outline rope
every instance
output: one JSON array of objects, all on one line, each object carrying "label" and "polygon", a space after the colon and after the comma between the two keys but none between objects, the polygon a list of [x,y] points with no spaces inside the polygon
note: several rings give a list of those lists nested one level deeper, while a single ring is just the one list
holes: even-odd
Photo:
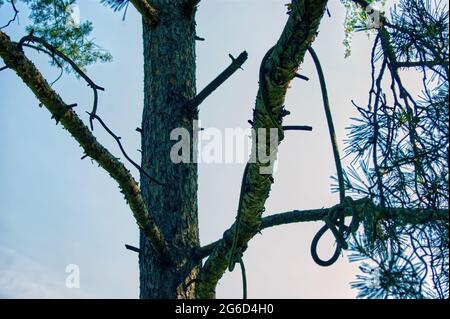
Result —
[{"label": "rope", "polygon": [[[341,206],[338,210],[333,210],[324,218],[325,224],[317,233],[314,237],[311,244],[311,254],[314,261],[321,266],[329,266],[335,263],[339,257],[342,249],[347,249],[348,245],[345,239],[349,232],[349,228],[345,224],[345,209],[348,209],[347,205],[349,202],[347,198],[351,201],[353,200],[349,197],[345,198],[345,193],[344,176],[338,148],[335,130],[329,102],[325,78],[324,75],[319,58],[312,47],[308,47],[308,51],[313,59],[318,75],[321,89],[324,108],[326,116],[333,153],[338,179],[340,202]],[[318,256],[317,251],[318,242],[328,229],[331,230],[336,240],[336,248],[331,258],[327,260],[323,260]],[[353,219],[352,221],[352,229],[355,227]]]}]

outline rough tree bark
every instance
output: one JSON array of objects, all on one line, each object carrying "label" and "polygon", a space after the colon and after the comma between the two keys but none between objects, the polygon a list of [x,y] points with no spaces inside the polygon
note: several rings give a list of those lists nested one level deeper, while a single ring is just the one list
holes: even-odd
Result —
[{"label": "rough tree bark", "polygon": [[185,284],[196,276],[198,269],[190,256],[193,248],[199,246],[199,239],[197,209],[197,164],[173,164],[170,158],[170,151],[175,141],[170,140],[170,130],[177,128],[186,128],[192,135],[193,121],[197,116],[196,110],[190,111],[188,102],[194,98],[196,93],[195,70],[195,9],[189,9],[185,0],[169,1],[161,0],[152,2],[158,10],[158,23],[154,26],[143,22],[144,61],[144,108],[142,120],[142,167],[166,185],[160,186],[153,183],[145,175],[141,176],[141,189],[144,200],[166,238],[173,259],[170,265],[159,262],[145,235],[141,233],[139,262],[140,274],[140,298],[194,298],[194,284],[185,289]]}]

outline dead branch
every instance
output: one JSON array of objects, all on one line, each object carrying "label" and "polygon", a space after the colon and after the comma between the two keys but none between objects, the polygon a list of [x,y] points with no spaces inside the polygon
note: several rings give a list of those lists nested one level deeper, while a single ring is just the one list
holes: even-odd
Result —
[{"label": "dead branch", "polygon": [[14,14],[13,16],[4,26],[0,27],[0,31],[1,30],[7,27],[13,22],[17,19],[19,12],[16,7],[14,1],[16,0],[10,0],[11,5],[14,12]]},{"label": "dead branch", "polygon": [[[139,170],[139,172],[157,184],[162,186],[165,185],[165,184],[150,176],[145,170],[129,157],[129,156],[126,152],[121,142],[121,137],[117,136],[105,123],[98,115],[93,115],[94,119],[96,119],[101,125],[108,133],[111,137],[112,136],[117,143],[123,155],[135,168]],[[90,116],[92,114],[88,112],[87,112]]]},{"label": "dead branch", "polygon": [[26,57],[18,45],[12,42],[6,34],[0,31],[0,55],[8,67],[16,72],[16,73],[32,91],[39,101],[43,105],[49,110],[53,117],[58,118],[65,129],[71,134],[84,150],[85,154],[97,162],[101,167],[105,169],[118,184],[128,203],[139,227],[144,233],[162,262],[170,262],[170,252],[164,237],[152,216],[148,211],[141,195],[139,186],[127,168],[102,145],[98,142],[89,129],[72,109],[62,99],[52,88],[32,62]]},{"label": "dead branch", "polygon": [[85,72],[80,69],[76,63],[64,54],[55,48],[50,44],[43,39],[35,36],[33,36],[33,31],[29,35],[25,36],[18,42],[18,46],[19,50],[22,50],[22,47],[25,43],[32,42],[41,44],[44,47],[53,55],[50,56],[54,59],[55,55],[59,57],[69,64],[77,74],[85,80],[92,89],[94,94],[94,98],[93,107],[90,117],[90,122],[91,130],[93,130],[93,121],[97,111],[98,101],[98,90],[104,91],[104,89],[96,84],[87,76]]},{"label": "dead branch", "polygon": [[202,90],[190,103],[190,108],[195,109],[213,92],[222,84],[232,75],[239,69],[240,69],[247,59],[249,55],[244,51],[235,59],[230,53],[230,57],[233,62],[221,73]]}]

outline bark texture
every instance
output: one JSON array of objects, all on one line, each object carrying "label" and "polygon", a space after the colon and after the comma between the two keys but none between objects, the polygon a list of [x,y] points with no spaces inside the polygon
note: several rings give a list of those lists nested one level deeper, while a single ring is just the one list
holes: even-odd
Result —
[{"label": "bark texture", "polygon": [[[276,45],[268,51],[261,64],[259,89],[256,100],[256,104],[253,116],[253,128],[257,129],[264,128],[278,128],[278,142],[283,139],[282,121],[285,96],[290,82],[294,77],[299,66],[308,48],[315,39],[326,5],[327,0],[293,0],[289,7],[289,18],[281,35]],[[259,231],[261,224],[261,217],[274,180],[271,174],[261,174],[261,169],[264,165],[259,160],[255,163],[247,163],[248,167],[245,171],[242,183],[242,191],[240,195],[240,208],[238,212],[241,226],[237,238],[237,250],[245,251],[248,241]],[[214,249],[201,270],[197,286],[197,296],[201,298],[214,298],[217,283],[223,275],[229,263],[228,258],[233,245],[232,241],[226,239],[236,236],[236,229],[240,226],[238,222],[225,232],[223,239]],[[252,154],[252,158],[257,158],[256,154]],[[255,151],[258,154],[258,144]]]},{"label": "bark texture", "polygon": [[166,240],[170,249],[173,262],[169,264],[162,264],[142,233],[140,242],[141,250],[139,259],[140,277],[140,298],[194,298],[194,285],[184,286],[195,277],[198,270],[191,256],[191,252],[199,243],[197,208],[197,164],[173,164],[170,158],[171,147],[177,142],[170,140],[170,132],[176,128],[186,128],[192,135],[193,121],[197,116],[197,110],[188,107],[190,101],[194,98],[196,93],[195,80],[195,10],[186,10],[186,1],[168,1],[160,0],[152,2],[158,12],[158,22],[155,26],[143,23],[144,63],[144,106],[142,122],[142,167],[157,179],[163,182],[165,186],[154,185],[146,176],[141,176],[141,188],[144,200],[148,208],[152,210],[156,223],[167,237]]}]

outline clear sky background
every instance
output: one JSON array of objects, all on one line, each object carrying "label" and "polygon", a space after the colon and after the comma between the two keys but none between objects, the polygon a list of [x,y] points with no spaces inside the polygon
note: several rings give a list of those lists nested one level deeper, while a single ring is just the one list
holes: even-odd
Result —
[{"label": "clear sky background", "polygon": [[[138,228],[115,183],[107,173],[88,160],[79,160],[84,154],[73,138],[50,118],[48,111],[40,108],[34,95],[11,70],[0,72],[0,297],[15,298],[57,297],[138,298],[139,292],[137,254],[124,249],[124,243],[138,246]],[[257,91],[259,64],[264,54],[277,40],[287,19],[285,0],[202,0],[197,15],[197,33],[207,41],[197,43],[197,83],[199,91],[230,64],[229,52],[236,56],[245,49],[250,54],[243,70],[236,73],[199,107],[202,127],[229,128],[248,128]],[[337,204],[338,196],[329,190],[335,170],[316,72],[308,56],[302,66],[302,73],[312,78],[309,82],[294,80],[287,95],[286,106],[291,113],[284,124],[313,126],[313,132],[288,132],[279,150],[278,167],[265,215],[297,209],[319,208]],[[323,223],[304,223],[267,229],[251,241],[244,257],[248,279],[248,294],[250,298],[354,298],[357,292],[350,287],[358,268],[344,256],[332,267],[322,268],[314,263],[309,252],[311,240]],[[114,62],[89,66],[88,73],[95,82],[107,89],[100,93],[99,113],[121,138],[130,155],[139,162],[139,135],[134,129],[140,125],[143,101],[143,65],[141,19],[131,5],[124,22],[122,16],[92,0],[78,0],[82,20],[94,21],[93,36],[98,44],[112,53]],[[324,16],[314,46],[323,64],[338,138],[341,149],[351,117],[356,115],[351,99],[360,104],[366,103],[370,77],[369,57],[372,40],[362,33],[354,35],[352,57],[345,59],[343,47],[345,10],[338,0],[329,0],[330,17]],[[199,211],[201,243],[206,244],[219,238],[235,219],[244,164],[199,164]],[[91,110],[93,92],[82,82],[67,74],[54,87],[67,103],[78,103],[77,111],[87,124],[86,110]],[[217,298],[239,298],[243,295],[240,271],[238,266],[233,273],[227,273],[219,283]],[[16,41],[23,36],[28,13],[23,3],[19,1],[20,21],[4,30]],[[65,288],[66,267],[69,263],[80,265],[81,286],[78,290]],[[57,77],[58,70],[50,67],[44,55],[26,51],[50,81]],[[102,143],[119,157],[121,153],[113,140],[97,125],[94,132]],[[329,235],[318,248],[325,258],[332,253],[333,239]],[[6,3],[0,10],[0,25],[11,18],[10,7]],[[136,177],[139,173],[129,166]]]}]

